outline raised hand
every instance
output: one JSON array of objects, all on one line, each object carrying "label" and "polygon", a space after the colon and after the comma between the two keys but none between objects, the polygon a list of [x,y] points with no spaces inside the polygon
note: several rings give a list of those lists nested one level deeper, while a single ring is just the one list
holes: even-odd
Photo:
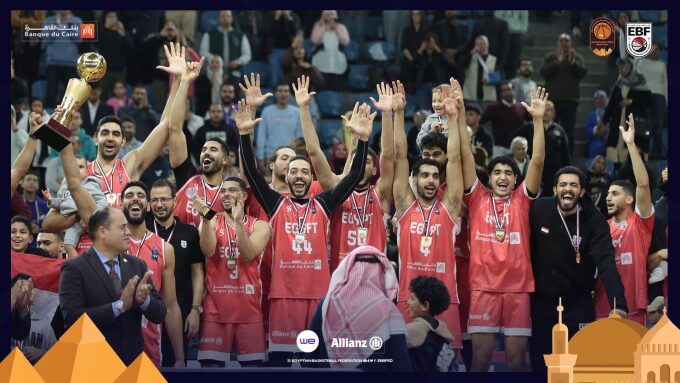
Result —
[{"label": "raised hand", "polygon": [[308,106],[316,92],[308,92],[310,80],[308,76],[303,75],[302,77],[297,77],[297,86],[293,82],[292,86],[295,96],[296,102],[299,107]]},{"label": "raised hand", "polygon": [[132,307],[133,300],[133,296],[135,292],[135,287],[139,278],[138,276],[135,276],[130,279],[123,290],[122,290],[120,299],[123,301],[123,310],[126,311]]},{"label": "raised hand", "polygon": [[459,113],[464,109],[464,103],[463,92],[459,82],[451,76],[450,81],[450,85],[453,90],[453,96],[456,102],[456,105],[458,109]]},{"label": "raised hand", "polygon": [[196,195],[194,195],[192,199],[193,207],[194,210],[199,213],[205,210],[205,208],[209,207],[204,201],[202,198],[198,197],[197,193]]},{"label": "raised hand", "polygon": [[52,200],[53,198],[49,189],[44,189],[43,191],[42,189],[42,194],[45,199],[47,202],[47,203],[49,207],[52,203]]},{"label": "raised hand", "polygon": [[274,95],[271,93],[269,93],[262,95],[260,85],[260,75],[255,76],[255,74],[251,72],[250,82],[247,75],[244,75],[245,87],[243,84],[239,84],[240,87],[245,94],[247,103],[254,109],[256,109],[263,104],[265,100]]},{"label": "raised hand", "polygon": [[392,94],[393,92],[392,101],[392,110],[396,112],[404,110],[407,104],[405,96],[405,90],[403,85],[398,79],[396,82],[392,80]]},{"label": "raised hand", "polygon": [[138,304],[143,304],[146,299],[149,295],[151,290],[151,284],[147,283],[149,279],[153,272],[154,271],[148,270],[144,275],[142,279],[137,287],[135,294],[135,302]]},{"label": "raised hand", "polygon": [[235,104],[233,107],[232,118],[236,124],[240,134],[244,135],[249,133],[252,128],[262,120],[260,117],[254,120],[252,119],[251,110],[251,106],[248,101],[243,99],[239,101],[237,107]]},{"label": "raised hand", "polygon": [[203,64],[204,62],[205,57],[201,57],[201,60],[198,62],[193,62],[187,63],[183,73],[183,78],[185,78],[191,81],[195,80],[199,75]]},{"label": "raised hand", "polygon": [[370,106],[365,103],[358,107],[358,103],[356,103],[351,117],[349,121],[344,115],[342,117],[345,124],[350,131],[364,141],[367,141],[371,133],[373,121],[378,112],[370,113]]},{"label": "raised hand", "polygon": [[531,89],[530,95],[531,99],[531,104],[530,106],[523,102],[522,104],[530,115],[534,118],[542,118],[545,112],[545,103],[548,98],[548,94],[545,88],[538,87],[537,89]]},{"label": "raised hand", "polygon": [[32,134],[40,128],[44,123],[42,114],[31,112],[29,115],[29,125],[30,133]]},{"label": "raised hand", "polygon": [[626,130],[623,126],[619,126],[620,131],[623,139],[626,144],[630,145],[634,144],[635,133],[634,118],[632,113],[630,113],[628,117],[628,130]]},{"label": "raised hand", "polygon": [[458,110],[456,96],[454,90],[452,86],[442,86],[441,90],[445,112],[449,118],[455,118],[458,114]]},{"label": "raised hand", "polygon": [[157,66],[156,68],[163,71],[176,76],[181,76],[186,69],[187,64],[185,59],[186,53],[185,54],[186,48],[182,46],[178,43],[174,44],[170,42],[168,45],[164,45],[165,54],[168,62],[168,66]]},{"label": "raised hand", "polygon": [[370,99],[374,106],[383,114],[392,112],[392,106],[393,102],[392,100],[393,96],[393,92],[389,85],[382,82],[376,85],[378,96],[379,94],[379,99],[377,102],[372,96]]}]

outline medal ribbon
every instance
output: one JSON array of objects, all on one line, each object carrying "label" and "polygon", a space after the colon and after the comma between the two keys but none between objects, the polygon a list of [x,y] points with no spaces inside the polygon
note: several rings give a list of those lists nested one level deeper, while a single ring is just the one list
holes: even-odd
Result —
[{"label": "medal ribbon", "polygon": [[430,225],[430,221],[432,214],[436,208],[436,207],[438,200],[435,200],[434,204],[433,204],[426,220],[425,217],[424,212],[423,214],[424,209],[418,200],[418,204],[420,208],[420,212],[424,222],[425,227],[424,236],[428,237],[430,236],[429,229]]},{"label": "medal ribbon", "polygon": [[136,252],[135,257],[139,258],[139,254],[144,244],[146,239],[147,239],[147,235],[148,231],[145,231],[144,236]]},{"label": "medal ribbon", "polygon": [[298,228],[297,233],[300,234],[304,234],[303,231],[304,225],[306,221],[308,213],[310,206],[313,202],[313,201],[314,200],[310,199],[305,209],[304,215],[301,219],[297,209],[297,208],[290,198],[289,196],[287,199],[289,203],[292,207],[297,217]]},{"label": "medal ribbon", "polygon": [[359,210],[358,205],[355,198],[355,193],[352,193],[351,197],[355,211],[356,211],[358,219],[359,219],[359,226],[364,229],[364,222],[366,214],[367,202],[369,198],[369,192],[370,194],[372,190],[370,187],[367,191],[364,202],[363,207],[363,216]]},{"label": "medal ribbon", "polygon": [[[174,233],[176,226],[176,219],[174,219],[173,222],[173,228],[168,237],[166,240],[169,244]],[[156,235],[160,236],[158,232],[156,221],[154,218],[154,231]]]},{"label": "medal ribbon", "polygon": [[503,227],[505,223],[505,212],[510,201],[509,197],[504,204],[503,209],[503,211],[500,220],[498,217],[495,201],[493,200],[493,196],[490,197],[491,202],[494,212],[494,216],[495,224],[497,229],[503,229]]},{"label": "medal ribbon", "polygon": [[558,207],[556,207],[559,215],[561,219],[569,237],[570,242],[576,253],[579,253],[579,248],[580,242],[579,244],[580,232],[580,210],[577,206],[576,221],[576,227],[577,225],[576,234],[576,244],[572,236],[564,218],[561,212]]},{"label": "medal ribbon", "polygon": [[215,194],[211,202],[209,204],[207,198],[207,188],[205,180],[201,176],[201,180],[203,192],[203,198],[205,203],[211,208],[214,204],[219,195],[219,188],[218,190]]},{"label": "medal ribbon", "polygon": [[108,193],[113,193],[113,189],[112,186],[114,181],[114,177],[115,169],[117,164],[117,160],[114,164],[111,170],[111,182],[109,183],[107,176],[104,171],[103,168],[98,160],[99,159],[95,159],[95,162],[108,189]]}]

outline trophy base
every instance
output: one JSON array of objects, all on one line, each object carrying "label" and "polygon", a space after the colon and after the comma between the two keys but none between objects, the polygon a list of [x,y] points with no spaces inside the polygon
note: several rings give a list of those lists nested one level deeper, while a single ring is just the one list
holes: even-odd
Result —
[{"label": "trophy base", "polygon": [[44,142],[49,146],[58,151],[62,150],[70,143],[71,131],[55,120],[51,118],[47,123],[39,128],[33,135]]}]

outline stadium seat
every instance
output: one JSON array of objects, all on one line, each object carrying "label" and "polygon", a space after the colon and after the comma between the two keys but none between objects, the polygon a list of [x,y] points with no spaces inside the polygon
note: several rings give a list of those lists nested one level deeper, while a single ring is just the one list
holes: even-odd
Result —
[{"label": "stadium seat", "polygon": [[641,22],[648,22],[657,23],[661,22],[661,11],[657,10],[639,10],[638,12],[640,19]]},{"label": "stadium seat", "polygon": [[367,40],[377,40],[384,39],[384,35],[382,21],[382,16],[369,16],[365,18],[364,26],[365,24],[365,35],[364,35]]},{"label": "stadium seat", "polygon": [[350,39],[359,43],[363,42],[366,28],[367,28],[367,16],[359,14],[355,14],[353,15],[341,15],[340,22],[344,24],[348,31],[350,35]]},{"label": "stadium seat", "polygon": [[666,51],[668,48],[668,28],[665,24],[664,26],[653,26],[652,31],[652,41],[659,43]]},{"label": "stadium seat", "polygon": [[322,91],[316,94],[316,99],[321,113],[324,117],[328,116],[337,117],[343,113],[342,108],[342,96],[339,92],[331,91]]},{"label": "stadium seat", "polygon": [[340,134],[342,127],[342,120],[338,119],[321,119],[318,125],[318,134],[321,148],[327,148],[332,146],[335,142],[339,140]]},{"label": "stadium seat", "polygon": [[660,177],[663,170],[668,166],[668,162],[665,160],[661,160],[656,163],[656,167],[657,177]]},{"label": "stadium seat", "polygon": [[218,26],[219,22],[219,11],[202,11],[200,17],[200,27],[201,31],[205,33],[214,29]]},{"label": "stadium seat", "polygon": [[412,128],[413,130],[414,124],[411,122],[410,122],[406,121],[404,126],[407,137],[410,132]]},{"label": "stadium seat", "polygon": [[305,51],[305,56],[307,60],[311,60],[312,55],[315,47],[315,44],[308,38],[309,39],[305,39],[303,44]]},{"label": "stadium seat", "polygon": [[385,41],[373,41],[366,44],[366,57],[374,61],[381,62],[387,62],[392,60],[394,56],[394,47]]},{"label": "stadium seat", "polygon": [[372,113],[375,109],[370,99],[370,97],[372,97],[377,100],[379,98],[378,97],[377,93],[362,93],[358,95],[357,100],[361,106],[362,102],[368,104],[371,108]]},{"label": "stadium seat", "polygon": [[31,97],[34,97],[39,98],[43,100],[45,99],[46,93],[47,81],[45,80],[38,80],[34,82],[33,82],[31,86]]},{"label": "stadium seat", "polygon": [[267,86],[274,85],[269,83],[269,69],[267,63],[260,61],[251,61],[243,67],[242,73],[249,76],[250,73],[260,74],[261,87]]},{"label": "stadium seat", "polygon": [[351,62],[355,62],[361,58],[360,52],[360,48],[359,44],[355,41],[351,41],[345,48],[344,46],[344,52],[348,61]]},{"label": "stadium seat", "polygon": [[369,76],[369,70],[368,65],[360,64],[353,64],[349,66],[348,79],[349,87],[354,90],[365,90],[368,88]]}]

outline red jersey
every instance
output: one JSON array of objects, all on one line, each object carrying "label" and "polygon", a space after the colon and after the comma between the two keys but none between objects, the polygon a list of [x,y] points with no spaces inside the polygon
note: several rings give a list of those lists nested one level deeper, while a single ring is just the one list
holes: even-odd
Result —
[{"label": "red jersey", "polygon": [[[160,292],[162,287],[162,276],[165,265],[165,259],[164,248],[165,242],[162,238],[151,232],[147,231],[143,239],[140,242],[130,238],[130,243],[129,254],[141,259],[146,263],[147,269],[153,271],[153,273],[150,278],[155,289]],[[161,324],[150,323],[145,317],[142,317],[142,331],[144,342],[144,350],[156,366],[160,366],[160,356]]]},{"label": "red jersey", "polygon": [[530,234],[529,209],[534,200],[529,196],[523,181],[506,199],[493,199],[492,191],[476,180],[470,192],[464,195],[464,201],[468,208],[469,221],[470,263],[469,275],[470,289],[491,292],[534,292],[534,283],[530,255]]},{"label": "red jersey", "polygon": [[223,212],[223,207],[219,197],[219,193],[220,185],[212,186],[206,183],[201,175],[195,175],[188,180],[176,194],[177,199],[177,203],[173,212],[173,215],[178,217],[180,221],[198,228],[201,218],[200,214],[194,209],[193,204],[192,197],[197,194],[210,208],[216,212]]},{"label": "red jersey", "polygon": [[[261,300],[262,289],[260,281],[259,267],[261,259],[261,255],[249,262],[245,262],[240,256],[236,240],[237,234],[236,229],[225,222],[224,213],[219,213],[215,216],[217,220],[216,229],[217,244],[213,256],[206,259],[206,294],[203,299],[204,314],[202,318],[210,322],[225,323],[246,323],[262,321]],[[245,216],[244,223],[248,236],[252,234],[254,225],[257,219],[250,216]],[[235,259],[235,267],[227,264],[229,259]]]},{"label": "red jersey", "polygon": [[[459,227],[441,201],[437,198],[431,207],[423,209],[418,201],[414,201],[398,220],[396,229],[399,255],[399,285],[398,302],[406,301],[410,297],[409,287],[410,281],[417,276],[430,276],[435,277],[443,282],[449,291],[452,304],[459,304],[456,280],[455,237]],[[427,229],[430,236],[423,236]]]},{"label": "red jersey", "polygon": [[325,296],[330,280],[328,261],[328,235],[329,217],[315,198],[311,198],[307,204],[300,205],[292,201],[289,196],[285,196],[279,205],[270,222],[273,231],[270,298],[320,299]]},{"label": "red jersey", "polygon": [[104,177],[102,168],[97,160],[88,163],[88,176],[94,176],[98,178],[102,185],[102,190],[107,196],[107,201],[109,205],[121,209],[121,194],[125,186],[131,181],[125,168],[124,160],[118,158],[108,173]]},{"label": "red jersey", "polygon": [[[652,233],[655,217],[654,212],[648,218],[642,218],[638,212],[634,211],[622,223],[615,223],[612,217],[608,221],[613,245],[615,249],[615,264],[625,291],[625,296],[629,312],[646,311],[648,302],[647,289],[648,282],[647,267],[647,260],[652,238]],[[607,316],[611,309],[605,290],[599,278],[596,283],[595,296],[596,311],[599,317]]]},{"label": "red jersey", "polygon": [[88,233],[83,233],[85,234],[82,234],[76,247],[77,254],[80,255],[84,253],[89,250],[89,249],[93,244],[92,238],[90,237]]},{"label": "red jersey", "polygon": [[[336,269],[338,265],[346,255],[358,247],[369,245],[384,252],[386,247],[386,229],[385,214],[382,209],[380,199],[374,186],[370,186],[366,191],[360,192],[354,191],[332,215],[330,228],[331,238],[331,273]],[[363,221],[363,225],[359,224]]]}]

